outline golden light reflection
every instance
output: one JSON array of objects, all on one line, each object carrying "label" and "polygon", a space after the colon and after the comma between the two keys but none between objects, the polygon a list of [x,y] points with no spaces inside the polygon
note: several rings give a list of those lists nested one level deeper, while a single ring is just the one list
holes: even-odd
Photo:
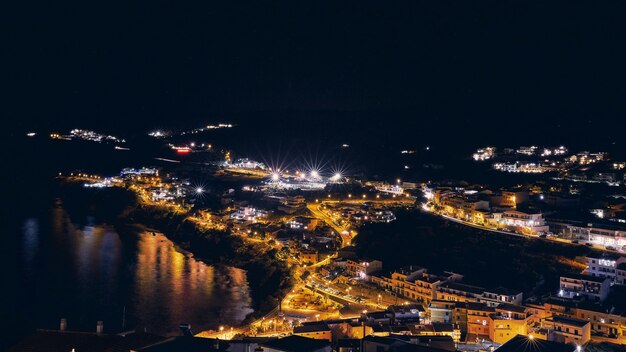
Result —
[{"label": "golden light reflection", "polygon": [[157,315],[169,321],[178,322],[187,322],[198,319],[204,319],[206,324],[213,324],[217,321],[231,325],[235,325],[242,321],[251,311],[246,272],[235,268],[210,266],[194,258],[191,254],[180,250],[162,234],[145,232],[139,236],[137,246],[137,265],[135,269],[135,281],[137,285],[136,298],[139,303],[139,315],[144,316],[156,315],[152,307],[163,305]]}]

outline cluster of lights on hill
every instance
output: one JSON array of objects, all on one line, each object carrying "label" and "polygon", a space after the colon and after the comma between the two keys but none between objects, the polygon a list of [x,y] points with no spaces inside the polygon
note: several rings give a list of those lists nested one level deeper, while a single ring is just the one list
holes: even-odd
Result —
[{"label": "cluster of lights on hill", "polygon": [[[321,173],[317,170],[312,170],[308,172],[296,171],[295,175],[291,175],[287,172],[281,174],[279,170],[272,172],[270,177],[272,181],[277,182],[281,180],[281,178],[287,178],[292,177],[297,179],[315,181],[321,181],[325,178],[319,174]],[[340,182],[343,178],[342,173],[336,172],[331,176],[326,179],[333,182]]]}]

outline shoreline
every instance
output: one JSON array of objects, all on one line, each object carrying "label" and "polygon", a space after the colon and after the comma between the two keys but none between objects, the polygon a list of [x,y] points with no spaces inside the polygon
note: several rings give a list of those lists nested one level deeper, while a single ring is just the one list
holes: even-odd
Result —
[{"label": "shoreline", "polygon": [[[248,314],[238,327],[242,327],[276,309],[282,299],[292,288],[294,278],[290,268],[283,262],[275,258],[273,249],[261,254],[255,247],[249,245],[242,238],[233,235],[227,230],[202,230],[188,218],[188,213],[181,214],[172,212],[162,206],[147,204],[142,204],[141,200],[136,197],[136,203],[128,207],[121,213],[113,227],[118,228],[129,227],[136,231],[149,231],[161,233],[175,244],[176,249],[184,253],[192,255],[195,259],[210,265],[226,265],[246,271],[246,275],[250,292],[252,313]],[[131,190],[125,189],[125,191],[135,195]]]}]

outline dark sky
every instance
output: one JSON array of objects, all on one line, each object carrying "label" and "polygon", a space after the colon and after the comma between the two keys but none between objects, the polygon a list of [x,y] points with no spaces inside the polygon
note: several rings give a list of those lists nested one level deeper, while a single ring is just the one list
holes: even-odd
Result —
[{"label": "dark sky", "polygon": [[167,121],[222,116],[238,112],[286,110],[311,111],[401,111],[418,119],[445,118],[453,122],[475,120],[482,124],[522,124],[549,121],[580,123],[617,122],[624,121],[626,89],[626,3],[622,1],[431,1],[396,2],[324,1],[258,2],[254,5],[230,1],[202,1],[193,6],[182,1],[68,2],[18,2],[3,11],[2,79],[4,87],[1,115],[25,125],[63,119],[75,123],[96,120],[128,125],[163,124]]}]

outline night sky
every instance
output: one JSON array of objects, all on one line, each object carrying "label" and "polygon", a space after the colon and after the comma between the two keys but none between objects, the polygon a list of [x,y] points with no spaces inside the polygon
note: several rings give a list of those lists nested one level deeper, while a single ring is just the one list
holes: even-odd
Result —
[{"label": "night sky", "polygon": [[5,89],[0,113],[22,128],[61,124],[130,129],[143,129],[183,121],[216,120],[263,111],[370,112],[392,111],[400,121],[443,121],[449,126],[498,132],[505,126],[519,125],[530,130],[541,124],[572,129],[572,133],[612,131],[625,118],[626,74],[626,3],[622,1],[462,1],[352,2],[266,2],[257,4],[205,2],[191,6],[178,1],[116,2],[18,2],[3,11],[3,81]]}]

